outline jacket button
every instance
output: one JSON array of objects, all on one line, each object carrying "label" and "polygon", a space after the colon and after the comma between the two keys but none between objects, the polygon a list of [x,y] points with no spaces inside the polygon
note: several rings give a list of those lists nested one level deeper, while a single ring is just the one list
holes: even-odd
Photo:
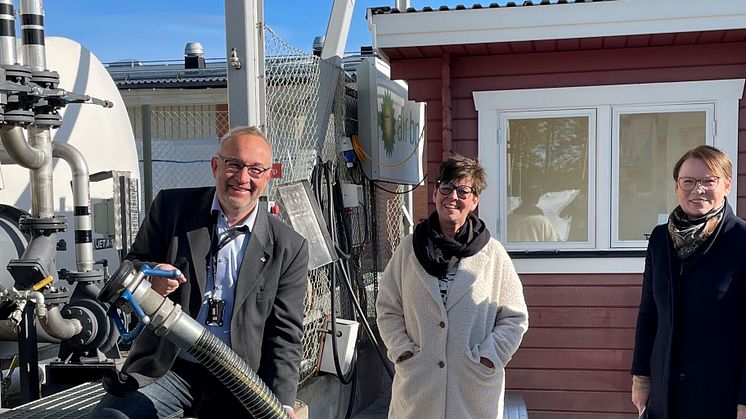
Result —
[{"label": "jacket button", "polygon": [[680,381],[685,381],[686,379],[686,375],[683,373],[682,372],[679,376]]},{"label": "jacket button", "polygon": [[444,321],[441,321],[439,324],[439,325],[441,328],[445,328],[446,325]]},{"label": "jacket button", "polygon": [[440,368],[444,368],[445,364],[443,361],[440,361],[438,364],[438,365]]}]

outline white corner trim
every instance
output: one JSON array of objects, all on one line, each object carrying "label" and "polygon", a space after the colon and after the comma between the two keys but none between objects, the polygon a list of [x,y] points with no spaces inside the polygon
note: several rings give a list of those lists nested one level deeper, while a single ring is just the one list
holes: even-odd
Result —
[{"label": "white corner trim", "polygon": [[616,0],[618,1],[543,5],[406,13],[368,15],[369,27],[375,24],[374,45],[379,48],[438,45],[446,45],[592,37],[739,29],[746,27],[746,2],[741,0]]},{"label": "white corner trim", "polygon": [[744,79],[731,79],[688,82],[656,83],[571,87],[540,89],[526,89],[491,91],[473,91],[475,107],[478,112],[485,110],[520,110],[545,109],[559,107],[565,108],[595,106],[599,104],[623,105],[672,103],[721,100],[741,100],[744,87]]},{"label": "white corner trim", "polygon": [[554,258],[529,258],[523,259],[511,258],[518,274],[582,274],[587,273],[598,274],[602,273],[606,274],[623,273],[642,274],[644,270],[644,258],[638,257],[596,258],[565,258],[558,257]]}]

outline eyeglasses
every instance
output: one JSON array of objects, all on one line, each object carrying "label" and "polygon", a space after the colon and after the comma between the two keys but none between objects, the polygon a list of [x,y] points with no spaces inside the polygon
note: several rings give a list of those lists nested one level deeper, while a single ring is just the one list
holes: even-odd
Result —
[{"label": "eyeglasses", "polygon": [[680,189],[687,192],[695,189],[698,182],[702,187],[703,189],[708,191],[716,189],[719,183],[719,177],[715,176],[710,176],[699,179],[688,177],[680,177],[675,180]]},{"label": "eyeglasses", "polygon": [[230,174],[235,174],[241,172],[245,168],[247,169],[250,176],[254,178],[258,178],[266,172],[272,168],[270,167],[265,168],[259,165],[249,165],[242,162],[236,159],[228,158],[222,156],[218,154],[217,157],[223,161],[225,165],[225,171]]},{"label": "eyeglasses", "polygon": [[439,193],[445,196],[448,196],[455,190],[459,199],[466,199],[472,194],[476,193],[475,188],[465,185],[455,186],[450,183],[442,183],[438,185],[438,189]]}]

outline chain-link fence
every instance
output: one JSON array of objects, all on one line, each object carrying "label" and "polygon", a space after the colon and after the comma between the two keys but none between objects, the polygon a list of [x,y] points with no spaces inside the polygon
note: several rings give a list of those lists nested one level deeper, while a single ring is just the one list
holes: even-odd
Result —
[{"label": "chain-link fence", "polygon": [[[348,170],[342,158],[337,163],[336,138],[357,133],[357,111],[354,80],[340,68],[290,46],[268,28],[265,32],[265,46],[267,135],[273,149],[273,161],[281,165],[281,177],[271,180],[266,192],[271,203],[278,198],[276,184],[311,179],[314,168],[325,162],[332,162],[334,181],[360,185],[360,204],[343,210],[335,226],[349,229],[349,258],[346,264],[354,297],[359,300],[364,316],[375,331],[375,301],[378,289],[378,278],[402,235],[402,229],[387,226],[402,224],[400,196],[376,189],[364,176],[358,165]],[[143,138],[151,138],[152,195],[165,188],[210,186],[214,184],[209,162],[217,149],[217,140],[229,130],[227,106],[223,104],[187,106],[155,106],[129,109],[141,159],[142,174]],[[331,313],[331,264],[309,272],[308,290],[305,300],[304,335],[303,339],[304,357],[301,367],[301,381],[306,380],[317,372],[329,323],[335,317],[356,318],[350,294],[346,292],[340,270],[335,271],[337,278],[335,290],[337,313]],[[316,193],[322,207],[329,205],[329,193],[322,188]]]}]

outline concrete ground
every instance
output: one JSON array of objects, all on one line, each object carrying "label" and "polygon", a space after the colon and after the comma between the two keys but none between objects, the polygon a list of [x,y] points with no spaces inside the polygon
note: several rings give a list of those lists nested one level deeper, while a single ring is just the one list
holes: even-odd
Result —
[{"label": "concrete ground", "polygon": [[391,397],[391,390],[389,386],[388,388],[381,392],[375,400],[364,409],[352,415],[352,419],[386,419],[387,417],[388,408]]}]

